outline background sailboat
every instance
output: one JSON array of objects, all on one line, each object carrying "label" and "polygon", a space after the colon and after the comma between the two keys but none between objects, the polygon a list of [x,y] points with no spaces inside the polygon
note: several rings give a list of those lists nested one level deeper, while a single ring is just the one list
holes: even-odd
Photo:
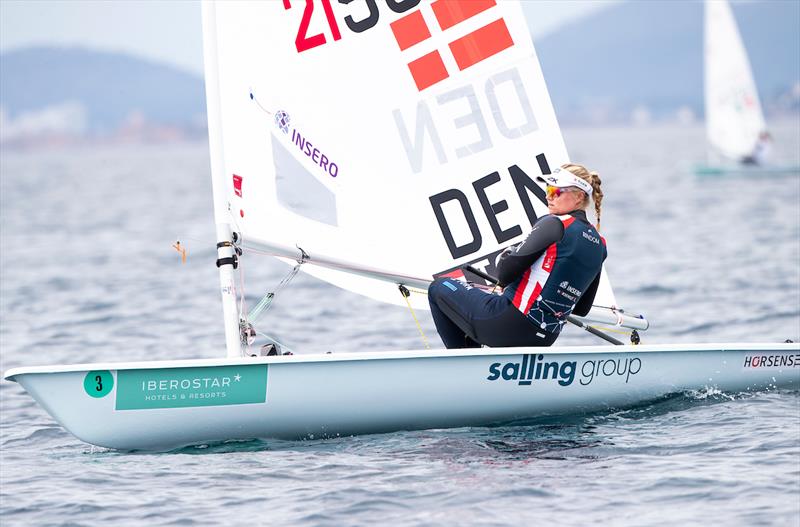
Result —
[{"label": "background sailboat", "polygon": [[708,143],[711,150],[708,165],[696,167],[696,173],[703,174],[756,170],[760,172],[779,171],[797,171],[800,167],[782,167],[769,162],[768,150],[771,143],[747,52],[730,6],[727,0],[706,0],[704,26],[704,89],[706,128]]},{"label": "background sailboat", "polygon": [[[88,443],[117,448],[165,448],[200,442],[261,437],[320,437],[407,429],[476,425],[628,405],[710,383],[726,391],[796,386],[800,378],[795,362],[800,346],[792,344],[671,345],[628,347],[583,347],[386,352],[278,357],[243,357],[243,312],[237,300],[236,267],[258,251],[301,262],[303,269],[362,293],[395,302],[404,301],[399,286],[412,290],[411,300],[424,305],[424,285],[436,274],[456,274],[469,262],[490,271],[495,252],[520,238],[543,208],[533,176],[567,160],[566,151],[518,3],[389,1],[364,14],[342,5],[282,2],[204,3],[210,139],[221,281],[228,359],[92,364],[12,369],[5,377],[19,382],[66,428]],[[614,322],[646,328],[647,320],[604,309]]]}]

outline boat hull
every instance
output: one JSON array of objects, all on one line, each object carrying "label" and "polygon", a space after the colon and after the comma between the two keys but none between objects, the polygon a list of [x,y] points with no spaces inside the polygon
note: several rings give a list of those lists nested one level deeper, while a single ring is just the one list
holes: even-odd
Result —
[{"label": "boat hull", "polygon": [[792,165],[781,166],[775,165],[758,166],[760,165],[722,164],[716,165],[695,165],[693,168],[695,175],[704,177],[723,176],[743,176],[747,177],[754,176],[783,175],[800,174],[800,166]]},{"label": "boat hull", "polygon": [[487,425],[531,418],[585,413],[627,407],[669,394],[690,390],[715,389],[734,393],[776,389],[800,389],[800,344],[752,345],[677,345],[673,346],[525,348],[320,355],[99,364],[12,369],[5,378],[19,382],[64,428],[86,443],[122,450],[164,450],[192,444],[259,438],[301,439],[421,429]]}]

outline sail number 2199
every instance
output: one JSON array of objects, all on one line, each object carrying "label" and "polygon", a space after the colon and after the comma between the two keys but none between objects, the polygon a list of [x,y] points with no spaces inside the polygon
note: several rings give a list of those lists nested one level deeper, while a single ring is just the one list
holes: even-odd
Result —
[{"label": "sail number 2199", "polygon": [[[337,0],[340,5],[358,5],[363,4],[366,8],[367,13],[362,17],[358,19],[349,14],[344,17],[344,22],[353,33],[361,33],[375,26],[379,19],[380,13],[376,0]],[[309,27],[314,11],[315,0],[305,0],[305,6],[298,30],[295,42],[298,53],[323,45],[328,41],[322,32],[312,36],[308,36]],[[334,41],[341,39],[341,34],[332,9],[331,0],[320,0],[332,36]],[[384,0],[389,9],[396,13],[403,13],[417,6],[421,0]],[[284,10],[290,9],[292,0],[283,0]]]}]

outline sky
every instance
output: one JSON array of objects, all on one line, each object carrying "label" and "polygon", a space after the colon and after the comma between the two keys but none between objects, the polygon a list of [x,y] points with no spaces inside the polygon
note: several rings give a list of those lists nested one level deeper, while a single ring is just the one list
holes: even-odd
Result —
[{"label": "sky", "polygon": [[[79,46],[97,50],[124,52],[140,57],[166,63],[194,73],[203,73],[200,0],[0,0],[0,52],[38,45]],[[534,38],[543,35],[574,19],[611,6],[620,0],[522,0],[536,6],[536,16],[528,19]]]}]

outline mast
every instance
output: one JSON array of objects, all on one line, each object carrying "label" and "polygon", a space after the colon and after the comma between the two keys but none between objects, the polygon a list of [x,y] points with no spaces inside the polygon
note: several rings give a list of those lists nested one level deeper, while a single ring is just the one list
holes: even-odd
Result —
[{"label": "mast", "polygon": [[202,4],[202,19],[203,23],[205,84],[207,105],[209,143],[218,257],[217,264],[220,275],[220,289],[222,298],[227,357],[236,358],[242,355],[238,312],[234,276],[238,255],[233,244],[237,239],[231,224],[227,205],[226,188],[224,183],[225,169],[222,142],[222,123],[220,105],[219,69],[216,40],[216,6],[213,1],[204,0]]}]

